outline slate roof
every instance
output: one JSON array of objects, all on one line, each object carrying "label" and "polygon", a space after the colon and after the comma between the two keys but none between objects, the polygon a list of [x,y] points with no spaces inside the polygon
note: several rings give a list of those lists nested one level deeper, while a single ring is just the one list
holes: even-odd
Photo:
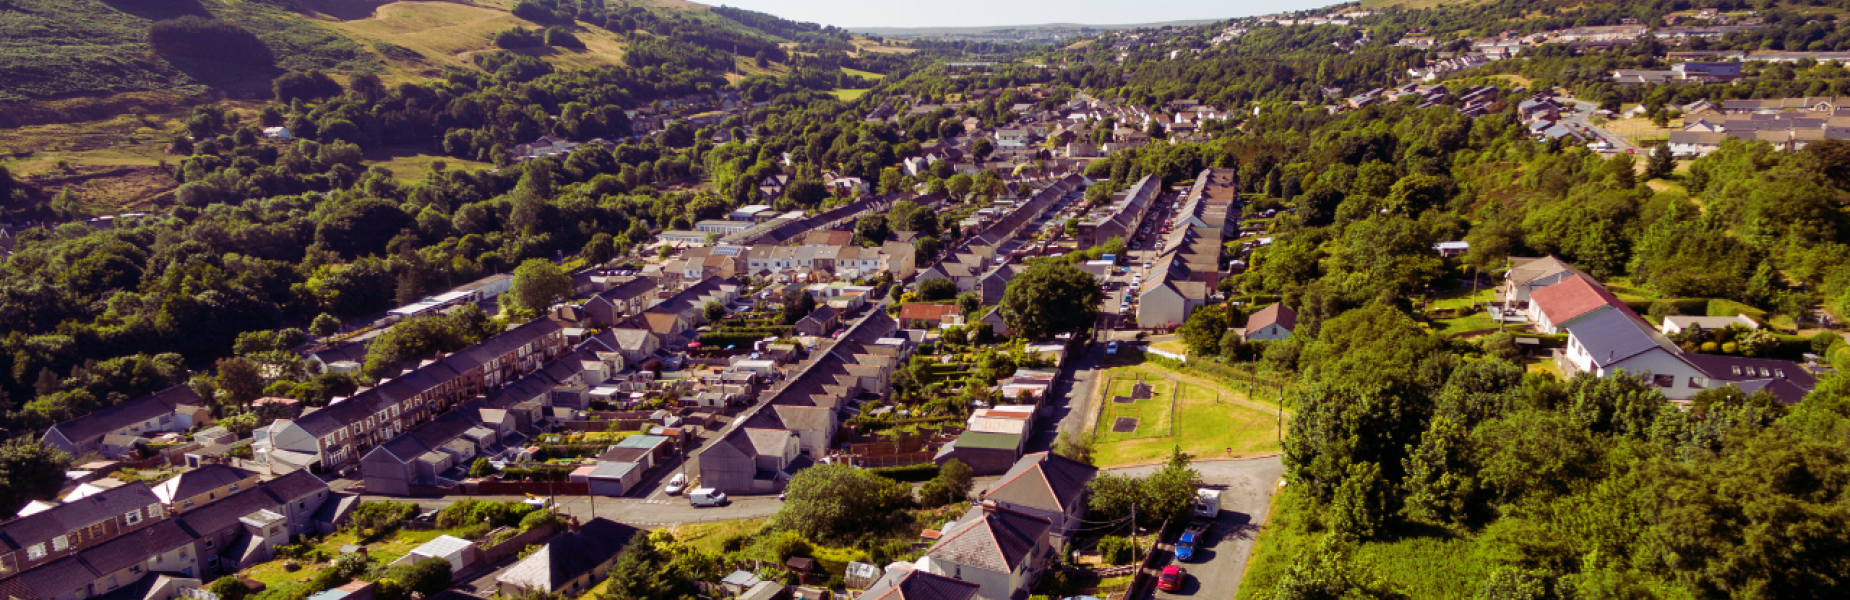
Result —
[{"label": "slate roof", "polygon": [[219,464],[208,464],[192,470],[183,472],[179,475],[162,482],[152,488],[156,496],[165,504],[172,504],[177,501],[194,497],[225,486],[256,476],[255,472]]},{"label": "slate roof", "polygon": [[767,456],[782,456],[787,442],[791,437],[791,431],[780,429],[763,429],[747,428],[745,433],[756,454]]},{"label": "slate roof", "polygon": [[1249,333],[1276,323],[1289,332],[1294,330],[1298,313],[1280,303],[1275,303],[1260,310],[1249,317],[1246,329]]},{"label": "slate roof", "polygon": [[142,509],[161,502],[146,483],[136,482],[100,492],[96,494],[51,508],[41,512],[0,523],[0,543],[10,550],[20,550],[37,543],[45,543],[53,538],[113,517],[120,517],[131,510]]},{"label": "slate roof", "polygon": [[1586,276],[1584,272],[1553,256],[1537,258],[1509,258],[1512,266],[1505,276],[1506,280],[1516,285],[1525,285],[1533,281],[1557,274],[1566,271],[1577,275]]},{"label": "slate roof", "polygon": [[150,526],[108,541],[80,553],[79,558],[99,574],[112,573],[146,561],[151,557],[191,543],[195,540],[175,521],[163,520]]},{"label": "slate roof", "polygon": [[887,572],[860,596],[860,600],[970,600],[976,596],[981,587],[974,583],[942,576],[919,570],[907,569],[900,567]]},{"label": "slate roof", "polygon": [[828,408],[782,405],[776,405],[772,407],[784,427],[795,430],[831,430],[834,426],[830,419],[832,411]]},{"label": "slate roof", "polygon": [[267,491],[283,501],[294,500],[317,492],[329,490],[329,486],[317,476],[306,471],[296,471],[260,484],[259,488]]},{"label": "slate roof", "polygon": [[986,569],[1010,574],[1025,560],[1029,558],[1036,545],[1048,535],[1052,523],[1047,519],[1000,507],[978,506],[970,509],[955,527],[950,528],[925,555],[937,560],[944,560],[964,566]]},{"label": "slate roof", "polygon": [[205,404],[192,389],[185,385],[179,385],[111,407],[98,410],[82,417],[54,425],[53,428],[74,444],[83,444],[101,437],[117,429],[173,412],[176,406],[184,404],[199,405]]},{"label": "slate roof", "polygon": [[1752,358],[1723,355],[1686,353],[1682,355],[1684,361],[1705,374],[1713,383],[1727,383],[1733,385],[1749,395],[1764,390],[1774,394],[1784,404],[1795,404],[1816,387],[1817,377],[1798,363],[1783,360]]},{"label": "slate roof", "polygon": [[1046,452],[1025,455],[984,494],[984,498],[1059,512],[1065,512],[1082,497],[1088,484],[1097,474],[1098,468]]},{"label": "slate roof", "polygon": [[1607,310],[1594,313],[1568,326],[1569,333],[1585,348],[1593,363],[1601,369],[1656,348],[1661,347],[1675,348],[1669,342],[1625,311]]},{"label": "slate roof", "polygon": [[570,532],[557,536],[498,577],[497,581],[550,592],[557,590],[567,582],[609,560],[618,553],[637,529],[598,517],[585,523],[575,532]]}]

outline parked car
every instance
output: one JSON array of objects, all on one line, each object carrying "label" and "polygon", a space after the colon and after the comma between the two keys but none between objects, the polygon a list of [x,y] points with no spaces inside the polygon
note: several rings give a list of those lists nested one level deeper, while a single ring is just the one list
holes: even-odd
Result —
[{"label": "parked car", "polygon": [[712,488],[698,488],[689,493],[688,497],[691,505],[695,507],[712,507],[723,506],[729,504],[729,500],[724,493]]},{"label": "parked car", "polygon": [[685,490],[687,479],[684,473],[676,473],[669,481],[663,491],[669,495],[678,495]]},{"label": "parked car", "polygon": [[1165,591],[1176,591],[1180,589],[1186,576],[1186,572],[1183,568],[1173,565],[1165,566],[1159,577],[1158,584],[1158,588]]}]

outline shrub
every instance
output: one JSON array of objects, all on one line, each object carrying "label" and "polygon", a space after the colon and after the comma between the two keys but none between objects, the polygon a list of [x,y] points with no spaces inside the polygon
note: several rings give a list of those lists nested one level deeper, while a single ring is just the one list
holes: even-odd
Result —
[{"label": "shrub", "polygon": [[1108,536],[1101,539],[1097,545],[1102,559],[1105,563],[1115,565],[1128,564],[1133,560],[1134,546],[1129,539],[1117,536]]},{"label": "shrub", "polygon": [[925,464],[891,467],[882,467],[869,469],[872,473],[900,482],[916,483],[931,480],[939,474],[939,468],[936,464],[926,463]]},{"label": "shrub", "polygon": [[794,531],[786,530],[777,535],[771,542],[771,550],[779,561],[786,561],[794,557],[812,557],[815,550],[814,545],[799,533]]}]

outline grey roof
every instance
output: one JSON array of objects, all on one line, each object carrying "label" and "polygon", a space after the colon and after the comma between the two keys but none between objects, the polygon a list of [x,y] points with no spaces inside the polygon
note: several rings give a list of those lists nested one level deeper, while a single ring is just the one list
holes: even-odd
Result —
[{"label": "grey roof", "polygon": [[1661,338],[1625,311],[1604,309],[1568,326],[1567,330],[1586,350],[1595,365],[1604,368],[1659,347]]},{"label": "grey roof", "polygon": [[549,319],[538,319],[516,327],[438,361],[425,365],[375,388],[302,417],[294,422],[312,436],[319,437],[380,412],[388,407],[448,382],[477,367],[545,336],[561,331],[563,326]]},{"label": "grey roof", "polygon": [[175,521],[163,520],[150,526],[108,541],[80,553],[80,558],[98,573],[104,574],[116,572],[147,560],[153,556],[191,543],[195,540]]},{"label": "grey roof", "polygon": [[860,596],[860,600],[968,600],[975,598],[980,588],[978,584],[942,576],[923,571],[901,567],[888,571]]},{"label": "grey roof", "polygon": [[111,407],[98,410],[83,417],[57,424],[52,427],[74,444],[83,444],[100,438],[117,429],[173,412],[176,406],[184,404],[199,405],[205,404],[192,389],[185,385],[179,385]]},{"label": "grey roof", "polygon": [[0,592],[10,597],[23,599],[38,598],[53,598],[83,587],[98,576],[76,556],[68,556],[25,571],[8,580],[0,581]]},{"label": "grey roof", "polygon": [[260,484],[259,488],[267,491],[282,501],[289,501],[315,493],[329,490],[329,486],[317,476],[303,470],[293,472],[269,481]]},{"label": "grey roof", "polygon": [[617,554],[637,529],[598,517],[587,522],[577,531],[559,535],[499,576],[496,581],[547,591],[556,591],[565,583],[609,560]]},{"label": "grey roof", "polygon": [[589,477],[615,479],[619,479],[640,468],[640,464],[633,462],[604,462],[600,461],[593,471],[588,474]]},{"label": "grey roof", "polygon": [[984,494],[984,498],[1065,513],[1070,503],[1079,501],[1083,496],[1087,486],[1097,473],[1098,468],[1046,452],[1024,456]]},{"label": "grey roof", "polygon": [[754,450],[758,455],[775,456],[782,456],[785,445],[791,437],[791,431],[780,429],[746,429],[745,433]]},{"label": "grey roof", "polygon": [[925,555],[938,560],[946,560],[958,564],[1011,574],[1031,553],[1039,542],[1047,536],[1052,523],[1044,518],[1000,507],[978,506],[970,509]]},{"label": "grey roof", "polygon": [[184,472],[155,486],[153,490],[163,503],[170,504],[182,499],[191,498],[228,485],[257,476],[255,472],[219,464],[208,464],[192,470]]},{"label": "grey roof", "polygon": [[196,538],[215,533],[233,527],[241,526],[240,518],[260,510],[270,510],[279,508],[282,502],[261,488],[255,488],[246,491],[242,491],[183,514],[175,519]]},{"label": "grey roof", "polygon": [[47,542],[53,538],[113,517],[120,517],[131,510],[142,509],[160,503],[159,499],[145,483],[137,482],[114,488],[30,515],[0,523],[0,543],[13,550],[19,550],[35,544]]}]

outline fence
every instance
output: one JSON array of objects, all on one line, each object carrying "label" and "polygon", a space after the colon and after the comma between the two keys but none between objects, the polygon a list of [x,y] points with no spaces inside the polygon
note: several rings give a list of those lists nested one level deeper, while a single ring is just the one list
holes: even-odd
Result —
[{"label": "fence", "polygon": [[1160,553],[1161,540],[1169,535],[1170,521],[1165,521],[1156,535],[1152,537],[1150,546],[1143,561],[1138,564],[1127,592],[1124,598],[1141,598],[1148,585],[1153,585],[1152,569],[1156,568],[1156,560]]}]

